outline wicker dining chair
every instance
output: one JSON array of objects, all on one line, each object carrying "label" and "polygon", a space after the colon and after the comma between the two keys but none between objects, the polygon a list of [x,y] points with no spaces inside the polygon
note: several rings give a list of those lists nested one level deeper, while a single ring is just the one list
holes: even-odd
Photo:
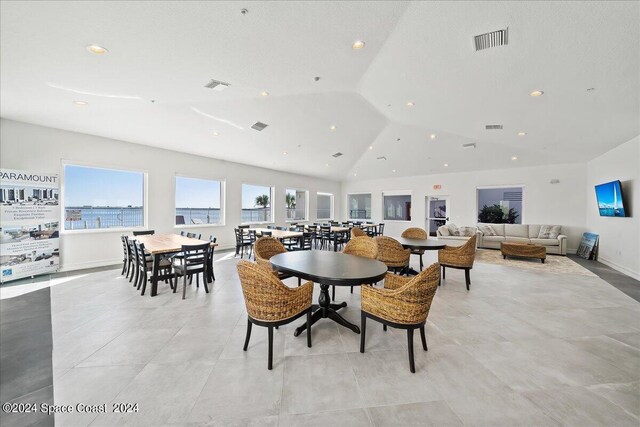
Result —
[{"label": "wicker dining chair", "polygon": [[470,271],[473,267],[476,250],[476,235],[472,235],[464,245],[457,247],[445,246],[445,248],[438,251],[438,261],[442,267],[442,278],[444,281],[446,274],[446,267],[461,269],[465,271],[466,290],[470,290]]},{"label": "wicker dining chair", "polygon": [[272,370],[273,352],[273,328],[281,325],[288,324],[306,314],[307,318],[307,346],[312,347],[311,332],[311,322],[313,283],[309,281],[297,288],[289,288],[284,283],[271,273],[271,270],[246,260],[240,260],[237,265],[237,269],[240,279],[248,315],[246,336],[243,350],[247,351],[253,324],[268,328],[268,369]]},{"label": "wicker dining chair", "polygon": [[378,252],[377,259],[387,265],[388,269],[394,272],[397,272],[401,274],[408,271],[411,252],[411,249],[404,249],[398,241],[388,236],[378,236],[373,239],[377,242],[378,248]]},{"label": "wicker dining chair", "polygon": [[[378,250],[377,244],[375,240],[365,235],[366,236],[353,237],[345,246],[342,253],[349,254],[370,259],[376,259]],[[332,300],[335,300],[335,286],[332,286]],[[352,285],[349,292],[353,293],[353,287]]]},{"label": "wicker dining chair", "polygon": [[415,374],[415,369],[413,345],[413,331],[419,328],[424,352],[428,350],[425,329],[425,325],[434,296],[440,280],[440,265],[436,262],[412,278],[399,276],[388,272],[384,282],[384,289],[367,286],[362,287],[361,334],[360,352],[364,353],[365,349],[366,329],[366,319],[369,318],[383,324],[384,331],[388,326],[407,330],[407,337],[410,371]]},{"label": "wicker dining chair", "polygon": [[351,230],[351,238],[360,237],[365,236],[366,238],[367,234],[361,228],[357,227],[353,227]]},{"label": "wicker dining chair", "polygon": [[275,255],[288,252],[284,245],[276,238],[269,236],[264,236],[256,240],[254,247],[255,260],[257,264],[268,270],[272,271],[275,276],[282,280],[291,277],[291,275],[274,270],[270,262],[270,258]]},{"label": "wicker dining chair", "polygon": [[[412,227],[403,231],[401,237],[405,238],[416,239],[428,239],[428,234],[424,229],[416,227]],[[423,267],[423,256],[425,251],[422,249],[411,250],[411,255],[419,255],[420,271],[422,271]]]}]

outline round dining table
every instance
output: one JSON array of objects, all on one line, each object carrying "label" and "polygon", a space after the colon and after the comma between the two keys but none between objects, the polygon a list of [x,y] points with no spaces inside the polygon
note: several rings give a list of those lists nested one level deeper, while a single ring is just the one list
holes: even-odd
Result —
[{"label": "round dining table", "polygon": [[[402,237],[397,239],[400,244],[406,249],[411,249],[412,251],[427,250],[438,250],[443,249],[446,245],[442,242],[435,238],[425,239],[403,238]],[[419,274],[420,273],[412,268],[408,268],[408,274],[413,275]]]},{"label": "round dining table", "polygon": [[[278,254],[270,258],[271,264],[275,270],[289,274],[293,276],[319,283],[321,289],[317,304],[312,305],[313,314],[311,320],[312,325],[322,318],[328,318],[345,327],[359,334],[360,328],[342,317],[337,311],[347,306],[346,302],[332,304],[328,290],[330,286],[359,286],[363,284],[371,284],[382,280],[387,272],[387,266],[380,261],[337,252],[312,250],[310,251],[295,251]],[[306,323],[295,330],[294,336],[297,336],[306,329]]]}]

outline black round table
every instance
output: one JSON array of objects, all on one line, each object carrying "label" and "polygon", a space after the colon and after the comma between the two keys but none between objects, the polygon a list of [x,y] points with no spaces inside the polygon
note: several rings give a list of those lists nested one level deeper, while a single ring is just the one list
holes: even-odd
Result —
[{"label": "black round table", "polygon": [[[443,249],[446,245],[436,239],[422,239],[404,238],[400,237],[402,238],[397,239],[405,249],[411,249],[412,251],[429,250],[438,250]],[[419,274],[420,273],[412,268],[408,268],[408,274],[413,275]],[[422,255],[421,257],[421,269],[422,267]]]},{"label": "black round table", "polygon": [[[319,283],[321,288],[318,304],[312,306],[313,312],[310,324],[316,323],[321,318],[328,318],[352,330],[356,333],[360,333],[359,327],[349,322],[336,311],[347,306],[346,302],[336,304],[331,302],[328,290],[330,286],[358,286],[362,284],[374,283],[384,278],[387,272],[387,268],[385,264],[379,261],[336,252],[311,250],[313,251],[296,251],[279,254],[269,258],[274,269],[287,273],[293,276]],[[294,335],[297,336],[306,329],[306,324],[296,328]]]}]

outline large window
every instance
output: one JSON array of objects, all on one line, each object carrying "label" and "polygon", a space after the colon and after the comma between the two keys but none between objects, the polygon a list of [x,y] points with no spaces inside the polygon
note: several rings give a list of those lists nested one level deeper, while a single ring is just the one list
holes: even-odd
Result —
[{"label": "large window", "polygon": [[144,173],[130,171],[70,165],[64,165],[64,230],[123,228],[144,227]]},{"label": "large window", "polygon": [[327,193],[317,193],[317,213],[316,218],[319,220],[329,220],[333,219],[333,202],[334,198],[333,194]]},{"label": "large window", "polygon": [[478,222],[485,223],[505,223],[518,224],[522,223],[522,213],[523,187],[503,187],[499,188],[477,188]]},{"label": "large window", "polygon": [[350,194],[347,196],[348,216],[349,219],[371,219],[371,193],[365,194]]},{"label": "large window", "polygon": [[272,202],[273,194],[273,187],[247,184],[242,184],[242,223],[261,222],[272,222],[273,214],[273,206]]},{"label": "large window", "polygon": [[411,194],[389,194],[383,193],[383,210],[384,208],[383,216],[384,220],[411,221]]},{"label": "large window", "polygon": [[308,192],[306,190],[286,189],[285,197],[286,211],[286,221],[303,221],[307,220],[307,196]]},{"label": "large window", "polygon": [[175,216],[175,225],[204,224],[223,224],[223,218],[221,206],[222,200],[222,186],[221,181],[200,179],[177,176],[176,181],[175,204],[176,211]]}]

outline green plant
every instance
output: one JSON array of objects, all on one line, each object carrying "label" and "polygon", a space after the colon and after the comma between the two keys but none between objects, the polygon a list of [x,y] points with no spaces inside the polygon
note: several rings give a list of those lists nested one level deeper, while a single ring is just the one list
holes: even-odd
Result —
[{"label": "green plant", "polygon": [[294,194],[288,193],[287,193],[285,198],[286,204],[288,209],[294,209],[296,206],[296,198]]},{"label": "green plant", "polygon": [[498,204],[495,204],[491,206],[484,205],[480,211],[478,217],[478,221],[482,223],[505,223],[514,224],[519,216],[519,215],[514,208],[504,209]]},{"label": "green plant", "polygon": [[267,221],[267,213],[266,208],[269,207],[270,199],[268,195],[264,194],[264,195],[257,196],[255,200],[255,205],[258,206],[262,207],[264,209],[263,214],[264,216],[263,220]]}]

